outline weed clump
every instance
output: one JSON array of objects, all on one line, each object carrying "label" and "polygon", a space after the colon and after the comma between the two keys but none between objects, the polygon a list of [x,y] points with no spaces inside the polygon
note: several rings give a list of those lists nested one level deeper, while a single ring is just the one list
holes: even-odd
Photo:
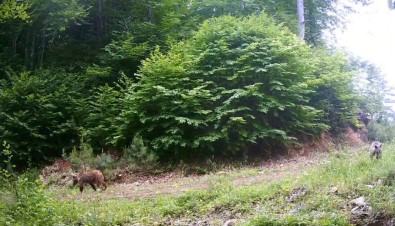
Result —
[{"label": "weed clump", "polygon": [[0,225],[53,225],[59,222],[61,217],[54,213],[55,208],[53,200],[45,194],[43,185],[39,179],[37,171],[32,169],[19,174],[14,170],[15,166],[11,165],[13,155],[8,144],[4,142],[3,144],[4,148],[2,154],[5,157],[4,164],[8,167],[0,169],[0,193],[2,194],[0,197]]}]

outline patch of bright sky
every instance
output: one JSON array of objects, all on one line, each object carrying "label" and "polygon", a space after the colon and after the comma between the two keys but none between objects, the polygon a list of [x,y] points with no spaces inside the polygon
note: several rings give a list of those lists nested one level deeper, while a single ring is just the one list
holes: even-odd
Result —
[{"label": "patch of bright sky", "polygon": [[343,31],[338,30],[335,35],[339,46],[344,48],[355,55],[360,57],[365,60],[369,61],[381,69],[382,73],[384,74],[389,86],[395,87],[395,10],[389,10],[387,0],[373,0],[372,4],[368,6],[357,6],[357,13],[347,15],[347,28]]}]

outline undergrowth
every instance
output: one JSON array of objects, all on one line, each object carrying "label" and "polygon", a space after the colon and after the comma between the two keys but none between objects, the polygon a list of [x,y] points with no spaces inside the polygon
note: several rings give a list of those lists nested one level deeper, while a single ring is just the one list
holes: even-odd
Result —
[{"label": "undergrowth", "polygon": [[[36,194],[32,199],[33,206],[19,205],[16,199],[7,199],[8,205],[1,205],[2,210],[0,224],[5,225],[12,217],[12,225],[24,225],[27,218],[31,222],[50,222],[59,225],[188,225],[198,222],[205,222],[210,225],[222,225],[227,219],[238,219],[238,225],[360,225],[394,220],[395,208],[393,204],[395,200],[394,172],[395,166],[395,144],[387,144],[381,160],[373,160],[369,158],[366,148],[341,150],[332,152],[326,163],[311,168],[298,177],[289,177],[269,183],[244,186],[234,186],[232,172],[228,174],[212,175],[207,181],[207,188],[200,190],[182,193],[176,196],[159,196],[139,198],[133,200],[121,199],[104,199],[99,192],[92,198],[80,198],[77,189],[60,191],[79,197],[74,200],[66,199],[59,199],[59,192],[47,190]],[[366,211],[357,211],[358,207],[352,204],[352,200],[363,196],[365,203]],[[18,214],[10,207],[25,212],[24,216]],[[47,215],[48,210],[52,215]]]}]

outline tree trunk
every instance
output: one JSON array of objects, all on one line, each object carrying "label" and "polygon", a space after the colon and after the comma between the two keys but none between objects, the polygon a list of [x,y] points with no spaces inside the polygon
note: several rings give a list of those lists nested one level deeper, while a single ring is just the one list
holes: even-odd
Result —
[{"label": "tree trunk", "polygon": [[305,38],[305,26],[304,9],[304,4],[303,0],[297,0],[297,6],[298,22],[299,32],[299,36],[303,41]]},{"label": "tree trunk", "polygon": [[12,32],[12,38],[13,52],[13,56],[14,58],[17,54],[17,43],[19,34],[18,32],[14,32],[13,34]]},{"label": "tree trunk", "polygon": [[24,52],[25,60],[25,65],[28,69],[29,68],[30,60],[29,55],[30,57],[29,50],[30,43],[29,41],[31,33],[31,29],[32,29],[30,25],[27,30],[26,36],[25,39],[25,54]]},{"label": "tree trunk", "polygon": [[99,21],[98,29],[99,31],[99,36],[101,40],[103,37],[103,32],[104,34],[103,29],[104,31],[103,26],[103,17],[102,6],[102,2],[103,1],[99,0],[98,5]]},{"label": "tree trunk", "polygon": [[306,40],[310,43],[311,43],[315,46],[317,46],[319,37],[320,37],[320,31],[318,27],[317,29],[317,21],[314,15],[313,10],[314,12],[314,7],[318,7],[311,2],[313,1],[309,1],[306,5],[307,13],[308,11],[307,18],[307,24],[308,30],[307,35],[305,31],[305,40]]},{"label": "tree trunk", "polygon": [[44,55],[45,49],[45,40],[46,42],[45,38],[46,34],[45,36],[45,30],[43,30],[42,33],[41,40],[41,44],[39,53],[39,57],[38,61],[39,69],[41,70],[43,66]]},{"label": "tree trunk", "polygon": [[147,18],[148,22],[152,23],[153,21],[153,17],[154,17],[153,13],[154,15],[154,10],[152,6],[150,4],[148,7]]},{"label": "tree trunk", "polygon": [[32,36],[30,50],[30,56],[29,63],[30,61],[29,67],[30,71],[33,71],[34,67],[34,63],[35,49],[35,38],[36,34],[34,30],[32,32]]}]

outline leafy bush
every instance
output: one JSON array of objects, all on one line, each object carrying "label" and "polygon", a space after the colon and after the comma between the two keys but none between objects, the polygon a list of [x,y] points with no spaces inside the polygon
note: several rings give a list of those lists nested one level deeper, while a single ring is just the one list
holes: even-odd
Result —
[{"label": "leafy bush", "polygon": [[317,109],[322,110],[324,114],[321,120],[325,124],[330,125],[333,132],[338,131],[345,127],[350,123],[355,122],[357,113],[357,107],[359,99],[355,91],[353,84],[354,73],[350,68],[344,55],[337,53],[328,55],[327,50],[320,49],[316,49],[315,54],[316,58],[311,60],[311,66],[315,68],[314,74],[316,79],[311,81],[310,85],[314,87],[314,91],[310,95],[310,104]]},{"label": "leafy bush", "polygon": [[34,182],[28,178],[23,174],[16,177],[14,181],[7,185],[9,190],[2,190],[2,199],[7,197],[7,200],[2,200],[2,204],[0,204],[0,225],[51,225],[58,222],[58,216],[54,215],[50,199],[44,192],[44,187],[38,178]]},{"label": "leafy bush", "polygon": [[4,161],[5,165],[11,166],[6,169],[1,168],[0,173],[0,193],[2,194],[0,197],[0,225],[52,225],[58,222],[60,218],[54,212],[54,208],[51,203],[53,203],[49,197],[44,192],[44,188],[35,171],[33,170],[27,171],[21,174],[16,174],[11,163],[12,157],[13,157],[8,145],[4,145],[3,152],[2,152],[6,160]]},{"label": "leafy bush", "polygon": [[48,161],[52,156],[60,156],[63,149],[70,150],[73,145],[78,141],[78,122],[83,115],[83,108],[80,107],[84,100],[81,96],[83,96],[82,87],[77,76],[60,72],[55,74],[50,71],[44,71],[40,74],[34,74],[26,72],[11,77],[9,82],[0,84],[0,141],[7,141],[13,148],[14,161],[21,165],[31,160],[32,163],[39,164],[44,161]]},{"label": "leafy bush", "polygon": [[88,114],[84,121],[84,137],[86,137],[88,142],[95,150],[99,150],[103,148],[116,145],[113,138],[117,135],[117,130],[123,125],[119,120],[119,115],[121,111],[122,107],[122,102],[123,94],[122,87],[120,91],[115,87],[103,86],[98,88],[96,92],[89,98],[88,106],[87,108]]},{"label": "leafy bush", "polygon": [[271,147],[275,145],[284,145],[291,141],[293,136],[300,133],[309,134],[317,134],[328,127],[319,122],[323,113],[310,106],[308,96],[314,91],[308,83],[315,79],[310,60],[315,58],[308,46],[284,27],[276,24],[264,14],[243,18],[237,18],[226,16],[204,22],[194,37],[176,45],[165,55],[157,50],[149,59],[145,60],[139,72],[141,77],[140,83],[130,88],[125,99],[125,108],[121,115],[125,124],[133,125],[139,122],[137,131],[123,131],[123,137],[130,133],[139,133],[162,159],[174,159],[193,158],[197,156],[226,155],[238,155],[243,153],[249,145],[259,142]]},{"label": "leafy bush", "polygon": [[129,75],[133,75],[136,71],[141,60],[145,58],[148,54],[151,48],[148,41],[140,42],[135,40],[137,39],[130,33],[125,33],[127,34],[118,35],[116,39],[113,39],[111,43],[107,45],[104,49],[106,52],[104,59],[107,63],[118,70],[123,72]]}]

